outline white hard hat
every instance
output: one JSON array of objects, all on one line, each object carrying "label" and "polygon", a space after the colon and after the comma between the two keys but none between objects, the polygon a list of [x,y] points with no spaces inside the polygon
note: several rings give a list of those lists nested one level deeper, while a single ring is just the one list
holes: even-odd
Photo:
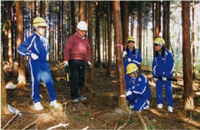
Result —
[{"label": "white hard hat", "polygon": [[77,24],[77,28],[80,30],[84,30],[87,31],[87,25],[85,21],[81,21]]}]

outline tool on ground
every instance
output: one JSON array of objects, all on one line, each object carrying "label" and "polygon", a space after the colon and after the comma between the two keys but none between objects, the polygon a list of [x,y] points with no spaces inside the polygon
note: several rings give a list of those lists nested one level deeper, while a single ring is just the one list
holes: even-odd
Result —
[{"label": "tool on ground", "polygon": [[69,67],[67,66],[65,66],[65,70],[66,74],[67,82],[69,82]]}]

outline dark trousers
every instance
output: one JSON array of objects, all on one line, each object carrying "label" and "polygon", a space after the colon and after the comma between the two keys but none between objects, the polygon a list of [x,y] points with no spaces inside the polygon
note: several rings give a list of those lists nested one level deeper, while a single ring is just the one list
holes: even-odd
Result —
[{"label": "dark trousers", "polygon": [[81,96],[82,90],[84,86],[85,80],[85,60],[69,60],[69,65],[71,76],[71,86],[70,84],[71,92],[71,96],[72,100],[76,98],[79,98]]}]

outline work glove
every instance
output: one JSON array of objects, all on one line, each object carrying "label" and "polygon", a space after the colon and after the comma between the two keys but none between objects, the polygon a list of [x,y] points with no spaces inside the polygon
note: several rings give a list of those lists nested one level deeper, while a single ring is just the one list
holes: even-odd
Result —
[{"label": "work glove", "polygon": [[167,81],[167,78],[166,77],[162,77],[163,82],[164,81]]},{"label": "work glove", "polygon": [[46,56],[47,62],[49,59],[49,52]]},{"label": "work glove", "polygon": [[38,58],[38,56],[36,54],[32,53],[31,53],[31,57],[33,60],[37,60]]},{"label": "work glove", "polygon": [[153,78],[155,82],[159,79],[156,78]]},{"label": "work glove", "polygon": [[91,62],[90,61],[86,62],[88,63],[89,67],[90,68],[94,67],[93,66]]},{"label": "work glove", "polygon": [[126,59],[129,61],[127,62],[131,62],[131,58]]},{"label": "work glove", "polygon": [[132,94],[132,92],[130,91],[126,91],[126,96],[128,96]]},{"label": "work glove", "polygon": [[69,66],[69,65],[68,61],[64,61],[63,63],[64,67]]},{"label": "work glove", "polygon": [[128,54],[127,53],[125,50],[123,53],[123,57],[124,57]]}]

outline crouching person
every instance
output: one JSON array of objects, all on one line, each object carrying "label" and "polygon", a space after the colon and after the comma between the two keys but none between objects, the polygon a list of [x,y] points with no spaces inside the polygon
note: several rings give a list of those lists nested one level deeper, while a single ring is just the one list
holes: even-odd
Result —
[{"label": "crouching person", "polygon": [[128,74],[131,78],[129,84],[127,89],[126,87],[126,93],[127,99],[130,104],[130,109],[133,109],[140,112],[145,109],[148,109],[149,107],[149,100],[151,95],[149,85],[148,80],[145,75],[141,74],[140,78],[138,75],[138,66],[133,63],[131,63],[127,65],[126,70],[127,70],[126,74]]}]

